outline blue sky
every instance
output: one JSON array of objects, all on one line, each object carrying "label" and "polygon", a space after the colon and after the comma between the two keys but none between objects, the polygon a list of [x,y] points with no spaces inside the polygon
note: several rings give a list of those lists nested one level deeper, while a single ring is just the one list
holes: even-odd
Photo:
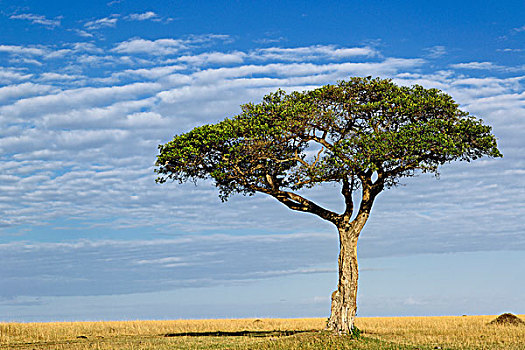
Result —
[{"label": "blue sky", "polygon": [[[313,1],[78,1],[0,1],[0,256],[0,321],[28,321],[237,317],[328,317],[330,293],[336,288],[337,238],[334,227],[312,216],[291,212],[268,196],[236,197],[222,204],[212,183],[155,185],[153,167],[158,145],[198,125],[215,122],[239,112],[242,103],[259,101],[264,94],[281,88],[287,91],[310,89],[353,76],[378,76],[392,79],[399,84],[439,88],[451,94],[463,108],[492,126],[504,158],[444,165],[439,179],[424,174],[380,195],[358,245],[361,266],[358,316],[525,313],[523,272],[525,268],[525,146],[525,4],[521,1],[440,1],[334,1],[329,4]],[[335,210],[342,209],[338,187],[327,185],[304,194]]]}]

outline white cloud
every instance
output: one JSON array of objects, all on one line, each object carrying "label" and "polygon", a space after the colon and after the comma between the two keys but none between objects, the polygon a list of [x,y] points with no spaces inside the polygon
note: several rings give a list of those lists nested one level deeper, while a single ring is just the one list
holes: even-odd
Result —
[{"label": "white cloud", "polygon": [[496,51],[503,52],[521,52],[525,51],[525,49],[507,48],[503,49],[499,49]]},{"label": "white cloud", "polygon": [[306,268],[290,269],[268,270],[255,272],[251,275],[254,277],[273,277],[286,275],[303,274],[307,274],[330,273],[336,273],[338,269],[334,268]]},{"label": "white cloud", "polygon": [[210,35],[194,35],[184,39],[173,39],[169,38],[163,39],[158,39],[153,41],[140,38],[131,39],[120,43],[113,48],[112,51],[118,53],[137,54],[160,55],[172,55],[195,46],[209,43],[215,41],[225,41],[230,40],[230,36],[225,35],[208,34]]},{"label": "white cloud", "polygon": [[73,51],[70,49],[59,49],[57,50],[49,50],[47,54],[43,57],[46,59],[60,59],[65,57],[63,56],[70,55]]},{"label": "white cloud", "polygon": [[0,107],[0,114],[14,118],[22,116],[26,120],[53,112],[59,112],[89,106],[92,108],[111,104],[123,100],[127,100],[150,94],[159,90],[161,85],[154,83],[135,83],[130,85],[97,88],[91,87],[67,90],[54,94],[21,99],[11,105]]},{"label": "white cloud", "polygon": [[87,38],[93,38],[94,36],[94,35],[84,30],[76,29],[72,30],[79,35],[79,36]]},{"label": "white cloud", "polygon": [[40,75],[40,80],[45,81],[64,81],[79,80],[85,78],[85,77],[77,75],[63,74],[51,72],[45,72]]},{"label": "white cloud", "polygon": [[519,32],[517,33],[525,31],[525,25],[520,27],[514,28],[513,29],[514,32]]},{"label": "white cloud", "polygon": [[339,48],[333,45],[318,45],[314,46],[293,48],[286,48],[274,47],[255,50],[252,55],[253,57],[265,60],[303,61],[327,59],[341,59],[359,56],[369,57],[377,55],[377,52],[373,49],[369,47]]},{"label": "white cloud", "polygon": [[99,67],[103,66],[107,67],[111,67],[115,65],[133,65],[141,60],[132,57],[124,56],[102,55],[82,54],[75,57],[76,62],[84,66]]},{"label": "white cloud", "polygon": [[150,80],[160,79],[164,77],[167,77],[174,72],[185,69],[185,67],[181,65],[168,65],[166,66],[161,66],[150,68],[128,69],[118,72],[112,74],[110,79],[116,80],[117,81],[123,78],[140,78]]},{"label": "white cloud", "polygon": [[137,21],[154,20],[160,20],[159,16],[154,12],[152,11],[146,11],[148,12],[141,13],[137,13],[131,14],[128,16],[126,16],[126,19],[131,20]]},{"label": "white cloud", "polygon": [[46,55],[47,51],[41,48],[32,46],[27,47],[15,45],[0,45],[0,52],[3,52],[11,54],[24,55],[32,55],[41,56]]},{"label": "white cloud", "polygon": [[102,48],[98,47],[94,44],[89,42],[79,42],[71,44],[72,48],[75,52],[101,53],[105,52]]},{"label": "white cloud", "polygon": [[254,40],[255,43],[264,44],[269,44],[281,42],[286,41],[288,40],[284,37],[280,36],[281,37],[273,37],[275,38],[270,37],[258,39]]},{"label": "white cloud", "polygon": [[31,23],[35,24],[39,24],[52,28],[60,26],[61,22],[61,17],[58,17],[54,19],[48,19],[44,16],[27,13],[25,14],[11,15],[10,18],[13,19],[18,19],[31,21]]},{"label": "white cloud", "polygon": [[0,53],[6,53],[17,59],[21,62],[30,63],[35,63],[42,66],[42,62],[38,61],[34,61],[34,56],[40,56],[46,60],[68,58],[74,58],[74,54],[85,53],[98,53],[96,54],[104,53],[104,50],[96,46],[92,43],[74,43],[70,44],[66,44],[53,46],[35,45],[22,46],[20,45],[0,45]]},{"label": "white cloud", "polygon": [[156,100],[155,98],[149,98],[142,100],[125,100],[120,102],[116,102],[108,106],[95,107],[91,106],[78,106],[70,110],[59,112],[43,113],[40,119],[35,122],[37,126],[52,130],[71,129],[96,129],[101,130],[118,128],[128,128],[135,123],[142,123],[141,127],[148,127],[148,121],[150,127],[155,125],[163,120],[161,116],[153,112],[139,112],[142,110],[151,108],[154,104]]},{"label": "white cloud", "polygon": [[183,259],[180,257],[167,257],[163,258],[157,259],[139,260],[134,263],[140,265],[145,264],[161,264],[172,263],[177,262],[178,263],[182,261]]},{"label": "white cloud", "polygon": [[462,63],[454,64],[450,65],[451,68],[458,69],[466,69],[485,70],[491,70],[505,68],[503,67],[495,64],[491,62],[469,62],[467,63]]},{"label": "white cloud", "polygon": [[0,67],[0,83],[5,84],[10,84],[16,82],[18,82],[30,79],[33,75],[31,74],[26,73],[23,71],[11,68]]},{"label": "white cloud", "polygon": [[41,66],[44,64],[39,61],[35,59],[31,58],[23,57],[18,57],[14,58],[10,58],[9,61],[10,64],[28,64],[37,66]]},{"label": "white cloud", "polygon": [[3,86],[5,87],[0,87],[0,104],[2,104],[9,100],[18,99],[30,96],[38,95],[42,95],[56,90],[56,88],[50,85],[41,85],[28,82],[22,84]]},{"label": "white cloud", "polygon": [[119,53],[123,53],[134,54],[138,53],[156,55],[167,55],[174,54],[187,47],[183,40],[173,39],[159,39],[154,41],[142,39],[132,39],[121,43],[116,46],[112,51]]},{"label": "white cloud", "polygon": [[447,54],[447,50],[446,47],[438,45],[439,46],[435,46],[428,48],[427,48],[423,50],[427,52],[426,57],[433,59],[435,59],[443,56]]},{"label": "white cloud", "polygon": [[126,120],[124,126],[134,129],[139,128],[156,128],[164,126],[169,126],[168,121],[164,118],[160,114],[152,112],[138,112],[140,113],[131,114],[127,115]]},{"label": "white cloud", "polygon": [[183,62],[194,65],[220,64],[229,64],[242,63],[249,54],[239,51],[229,53],[213,52],[208,52],[196,55],[189,55],[181,56],[173,61]]},{"label": "white cloud", "polygon": [[95,30],[103,28],[114,27],[115,27],[118,21],[119,15],[114,14],[108,17],[102,18],[95,20],[89,21],[84,24],[84,27],[88,29],[89,30]]}]

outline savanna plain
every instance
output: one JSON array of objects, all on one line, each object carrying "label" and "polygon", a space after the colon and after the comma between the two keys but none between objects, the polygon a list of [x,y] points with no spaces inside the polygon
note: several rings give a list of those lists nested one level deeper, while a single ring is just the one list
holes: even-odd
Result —
[{"label": "savanna plain", "polygon": [[[326,320],[318,318],[304,319],[246,319],[147,321],[28,323],[0,323],[0,349],[109,349],[113,350],[146,349],[317,349],[356,349],[360,350],[385,349],[525,349],[525,325],[489,324],[497,316],[451,316],[447,317],[362,317],[357,319],[356,324],[361,330],[361,336],[357,340],[347,336],[335,335],[324,330]],[[517,315],[523,320],[525,315]]]}]

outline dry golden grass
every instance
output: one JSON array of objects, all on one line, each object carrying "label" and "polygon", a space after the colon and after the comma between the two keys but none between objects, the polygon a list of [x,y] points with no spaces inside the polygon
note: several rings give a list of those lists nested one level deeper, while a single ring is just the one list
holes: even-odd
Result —
[{"label": "dry golden grass", "polygon": [[[500,349],[525,350],[525,326],[486,325],[497,316],[469,316],[465,317],[420,317],[358,318],[357,325],[363,332],[363,337],[359,342],[320,331],[325,327],[325,319],[260,319],[147,321],[107,322],[39,323],[0,323],[0,349],[109,349],[115,350],[134,349],[360,349],[364,350],[383,349]],[[216,336],[215,332],[235,332],[250,331],[248,335],[239,333],[226,336]],[[264,333],[270,331],[306,331],[312,331],[290,335],[282,332]]]},{"label": "dry golden grass", "polygon": [[[244,330],[258,332],[278,330],[295,330],[322,329],[324,325],[322,319],[236,319],[229,320],[190,320],[156,321],[81,322],[33,323],[0,323],[0,349],[160,349],[164,348],[191,349],[228,348],[232,347],[249,349],[256,348],[258,342],[267,337],[225,337],[193,336],[164,337],[168,334],[200,333],[215,332],[236,332]],[[212,343],[219,343],[224,347],[217,347]]]},{"label": "dry golden grass", "polygon": [[[442,348],[465,349],[525,349],[525,326],[487,325],[497,316],[465,316],[461,317],[403,317],[359,318],[357,324],[363,331],[363,336],[394,342],[400,344],[422,344],[438,346]],[[518,315],[521,319],[525,320],[525,315]]]},{"label": "dry golden grass", "polygon": [[65,339],[73,339],[82,335],[94,338],[120,336],[140,336],[163,335],[173,333],[229,331],[237,331],[246,330],[255,331],[323,329],[325,319],[210,319],[208,320],[183,320],[161,321],[123,321],[101,322],[66,322],[44,323],[0,323],[0,344],[20,342],[51,341],[59,341]]}]

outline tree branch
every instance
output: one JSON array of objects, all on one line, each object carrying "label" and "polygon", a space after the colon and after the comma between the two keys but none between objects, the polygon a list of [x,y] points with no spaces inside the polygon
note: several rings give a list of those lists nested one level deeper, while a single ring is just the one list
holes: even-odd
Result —
[{"label": "tree branch", "polygon": [[320,144],[325,147],[329,150],[333,152],[333,145],[331,144],[324,138],[319,137],[314,135],[310,135],[304,140],[307,141],[314,141]]},{"label": "tree branch", "polygon": [[269,189],[257,186],[251,186],[252,189],[256,191],[271,195],[289,208],[297,211],[308,212],[316,215],[323,219],[336,224],[340,221],[341,215],[324,208],[309,200],[295,193],[287,191],[275,189]]},{"label": "tree branch", "polygon": [[366,223],[370,214],[374,201],[378,194],[383,190],[384,186],[384,180],[383,173],[378,173],[378,178],[375,183],[372,183],[371,172],[367,170],[367,175],[361,179],[362,184],[362,196],[360,206],[357,215],[354,220],[350,223],[354,228],[354,232],[359,233]]},{"label": "tree branch", "polygon": [[343,183],[341,192],[345,199],[345,210],[342,216],[346,219],[344,220],[349,220],[352,215],[354,207],[352,195],[354,187],[354,179],[353,175],[351,178],[351,182],[347,179],[349,178],[345,176],[344,178],[343,176]]}]

